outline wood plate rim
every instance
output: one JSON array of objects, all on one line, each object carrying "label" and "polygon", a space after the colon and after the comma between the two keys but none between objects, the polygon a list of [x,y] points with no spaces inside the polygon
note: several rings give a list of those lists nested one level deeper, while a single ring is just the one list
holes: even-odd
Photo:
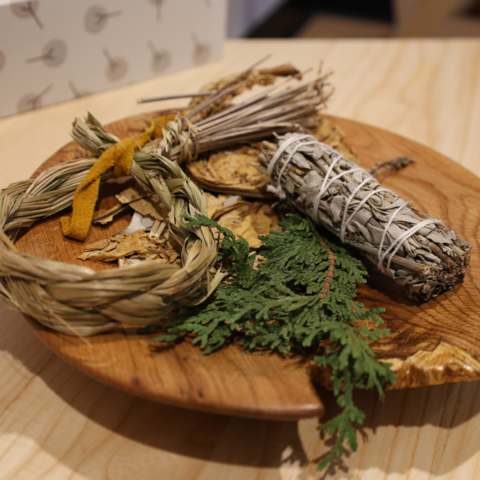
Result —
[{"label": "wood plate rim", "polygon": [[[70,364],[84,373],[97,380],[113,387],[144,398],[176,406],[217,413],[262,419],[279,420],[297,420],[303,418],[318,417],[323,414],[324,408],[316,390],[308,379],[305,371],[305,377],[309,384],[300,386],[305,389],[305,401],[291,404],[269,404],[243,405],[234,401],[220,403],[203,398],[196,392],[187,392],[180,396],[176,395],[162,394],[150,388],[141,381],[137,380],[122,382],[102,371],[98,371],[95,365],[91,365],[79,359],[77,352],[89,347],[79,344],[78,340],[55,332],[43,326],[31,317],[24,315],[29,325],[33,330],[36,336],[55,353]],[[350,125],[365,129],[407,145],[421,149],[434,155],[443,166],[450,166],[454,164],[459,175],[470,175],[480,191],[480,179],[463,167],[432,149],[419,143],[386,130],[359,122],[330,115],[325,115],[341,126]],[[126,121],[139,121],[157,116],[166,112],[162,111],[133,116],[107,125],[107,129]],[[38,175],[52,159],[66,149],[72,146],[71,142],[58,151],[36,170],[34,176]],[[67,346],[76,342],[75,355]],[[58,339],[60,338],[63,346],[59,348]],[[108,333],[98,337],[104,339]],[[121,335],[118,331],[111,335]],[[226,348],[239,348],[234,345]],[[260,353],[259,358],[264,354]]]}]

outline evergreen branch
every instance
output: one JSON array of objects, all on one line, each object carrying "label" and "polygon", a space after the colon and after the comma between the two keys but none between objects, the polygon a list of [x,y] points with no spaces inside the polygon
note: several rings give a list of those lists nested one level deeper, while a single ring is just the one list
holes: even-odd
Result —
[{"label": "evergreen branch", "polygon": [[222,238],[218,259],[228,262],[228,269],[236,276],[232,284],[221,284],[208,300],[193,310],[174,318],[161,328],[165,333],[152,340],[167,342],[177,340],[191,334],[195,336],[193,343],[199,343],[203,353],[208,354],[220,348],[233,337],[238,337],[245,349],[266,348],[282,353],[297,352],[309,352],[317,366],[330,370],[333,389],[342,413],[321,426],[322,431],[335,437],[334,447],[317,467],[323,470],[333,459],[341,457],[345,442],[353,452],[357,447],[355,424],[362,424],[364,414],[353,403],[353,388],[371,389],[375,387],[383,400],[385,383],[395,383],[395,374],[389,369],[390,365],[377,362],[368,343],[390,333],[387,329],[380,330],[370,328],[381,324],[383,308],[364,309],[364,305],[356,301],[356,283],[364,283],[367,272],[361,261],[352,255],[346,247],[319,235],[310,219],[288,214],[285,221],[278,223],[282,229],[260,238],[264,244],[255,252],[268,259],[255,270],[253,266],[254,258],[246,241],[204,216],[198,214],[195,218],[186,216],[188,228],[207,226],[218,231]]}]

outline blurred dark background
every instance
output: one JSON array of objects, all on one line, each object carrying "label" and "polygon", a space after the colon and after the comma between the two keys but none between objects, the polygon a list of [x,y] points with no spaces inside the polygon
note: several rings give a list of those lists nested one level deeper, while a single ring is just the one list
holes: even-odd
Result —
[{"label": "blurred dark background", "polygon": [[289,0],[229,0],[228,36],[248,38],[286,38],[290,37],[309,38],[358,38],[381,37],[473,37],[480,36],[480,0]]}]

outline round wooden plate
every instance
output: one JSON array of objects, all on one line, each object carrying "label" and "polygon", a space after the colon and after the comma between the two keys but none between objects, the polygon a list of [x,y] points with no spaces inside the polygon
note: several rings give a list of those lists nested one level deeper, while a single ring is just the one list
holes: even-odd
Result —
[{"label": "round wooden plate", "polygon": [[[331,117],[345,131],[347,141],[356,151],[363,167],[368,169],[377,162],[406,155],[417,163],[380,181],[406,199],[413,199],[418,208],[440,218],[473,245],[470,267],[464,283],[428,303],[419,303],[409,299],[401,288],[374,270],[367,285],[359,287],[359,298],[367,307],[384,305],[386,326],[391,329],[391,336],[376,343],[373,347],[379,357],[392,363],[397,373],[396,388],[478,379],[480,375],[480,260],[478,252],[480,216],[480,179],[451,160],[428,148],[407,139],[380,129],[348,120]],[[311,374],[301,358],[287,358],[264,352],[244,352],[235,343],[207,357],[187,341],[159,351],[152,346],[148,336],[139,335],[135,327],[118,327],[115,331],[88,338],[89,345],[81,339],[57,333],[26,317],[38,337],[58,355],[83,372],[104,383],[148,399],[183,407],[256,418],[291,420],[322,415],[323,406],[311,379]],[[16,243],[19,250],[37,256],[70,263],[87,265],[75,257],[84,252],[84,245],[112,235],[123,229],[130,222],[130,215],[125,215],[107,228],[92,228],[85,244],[64,238],[59,227],[58,216],[40,222],[24,234]],[[158,116],[160,112],[133,117],[109,125],[108,130],[120,137],[138,135],[145,126],[145,119]],[[86,152],[71,142],[49,159],[36,173],[66,160],[86,156]],[[106,210],[115,204],[113,194],[125,188],[125,181],[108,184],[102,188],[99,210]],[[89,262],[90,267],[98,270],[113,267]],[[325,380],[319,372],[312,373],[321,384]]]}]

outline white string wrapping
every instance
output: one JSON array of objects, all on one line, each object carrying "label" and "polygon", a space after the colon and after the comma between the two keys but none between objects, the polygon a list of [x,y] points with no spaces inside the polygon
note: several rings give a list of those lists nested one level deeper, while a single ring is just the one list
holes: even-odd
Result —
[{"label": "white string wrapping", "polygon": [[[348,174],[352,173],[356,171],[363,171],[360,167],[345,171],[338,174],[334,177],[327,183],[328,178],[333,168],[333,166],[340,160],[344,158],[339,154],[332,163],[327,173],[319,193],[314,201],[314,212],[315,220],[318,224],[318,209],[320,202],[324,195],[333,183],[340,178]],[[348,203],[345,208],[348,209]]]},{"label": "white string wrapping", "polygon": [[[368,183],[375,179],[369,172],[362,168],[358,167],[343,171],[330,179],[332,173],[335,166],[339,161],[345,158],[339,153],[332,160],[321,186],[320,190],[313,203],[313,211],[314,221],[319,224],[318,213],[320,201],[334,182],[345,175],[360,171],[367,176],[355,189],[346,201],[340,229],[340,238],[343,243],[349,243],[345,239],[346,229],[357,213],[371,197],[381,192],[389,192],[396,199],[401,198],[387,188],[380,187],[368,193],[357,206],[352,213],[348,214],[349,208],[357,193]],[[399,248],[418,231],[428,225],[442,223],[440,220],[428,219],[422,221],[404,232],[383,252],[384,245],[388,231],[398,213],[409,203],[405,201],[397,208],[388,221],[383,231],[378,253],[378,268],[384,272],[390,274],[390,265]],[[271,181],[275,165],[289,146],[295,142],[299,142],[288,155],[278,175],[277,186],[269,185],[268,190],[277,194],[282,199],[287,197],[281,185],[282,176],[295,153],[303,146],[317,144],[324,148],[330,148],[310,135],[297,133],[285,140],[275,153],[269,163],[267,170],[268,175]],[[386,269],[383,264],[388,254],[388,259]],[[313,141],[301,142],[308,138],[313,138]]]},{"label": "white string wrapping", "polygon": [[305,134],[304,135],[300,134],[297,138],[292,137],[284,142],[282,146],[277,151],[274,156],[275,160],[272,164],[273,158],[270,163],[267,172],[270,179],[271,177],[272,171],[275,164],[287,147],[295,141],[305,139],[310,137],[315,141],[299,143],[292,151],[287,158],[281,170],[278,175],[277,186],[269,185],[267,186],[267,190],[271,192],[276,194],[280,199],[285,199],[286,195],[281,185],[281,179],[286,168],[289,163],[298,149],[304,145],[311,145],[317,142],[316,138],[311,135]]}]

